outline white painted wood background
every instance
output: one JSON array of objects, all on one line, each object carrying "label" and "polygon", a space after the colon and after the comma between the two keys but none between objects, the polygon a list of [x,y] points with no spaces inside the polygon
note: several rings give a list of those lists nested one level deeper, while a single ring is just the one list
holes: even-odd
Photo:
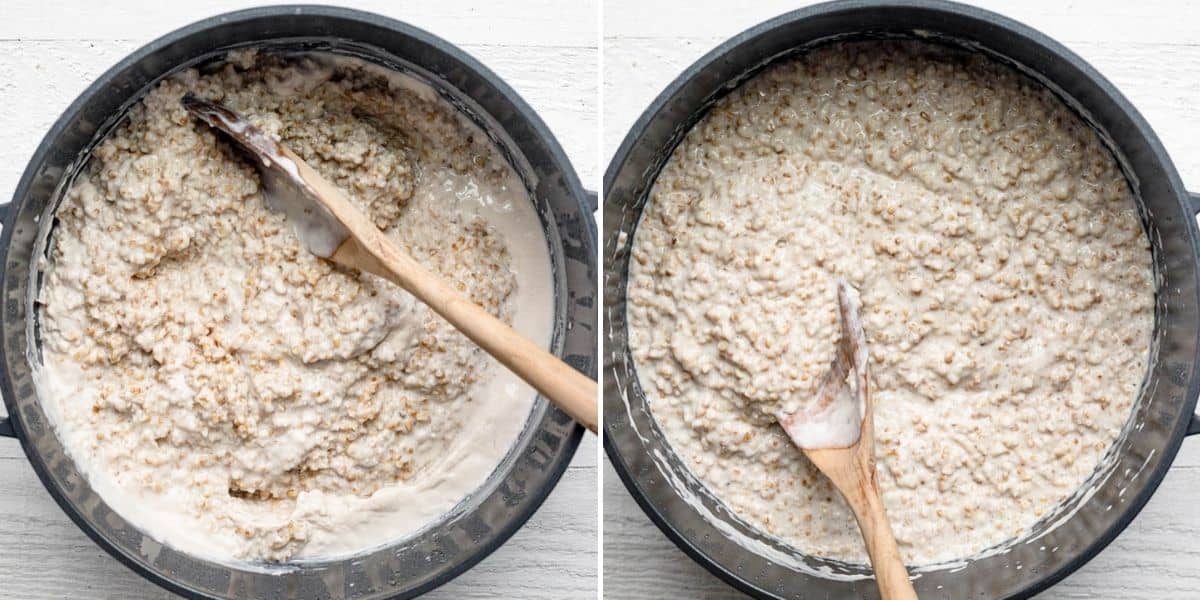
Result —
[{"label": "white painted wood background", "polygon": [[[1200,3],[1162,0],[1109,1],[989,0],[972,2],[1031,25],[1067,45],[1114,82],[1148,120],[1163,141],[1189,189],[1200,190]],[[603,143],[605,160],[609,160],[629,128],[657,94],[687,66],[727,38],[759,22],[808,3],[795,1],[673,0],[603,0]],[[1200,439],[1187,439],[1168,476],[1146,508],[1125,532],[1093,561],[1039,598],[1151,600],[1200,598]],[[734,591],[686,557],[643,515],[606,461],[603,474],[603,596],[617,600],[672,598],[716,599],[736,597]]]},{"label": "white painted wood background", "polygon": [[[242,0],[194,2],[0,0],[0,121],[0,201],[7,202],[33,150],[61,111],[98,75],[139,46],[178,27],[215,14],[265,3]],[[596,1],[514,0],[336,1],[340,4],[375,12],[419,26],[465,49],[506,80],[540,114],[561,143],[588,188],[598,186],[598,22]],[[69,521],[39,483],[15,440],[0,439],[0,598],[145,600],[175,597],[136,575],[103,552]],[[588,435],[563,479],[536,515],[502,548],[467,573],[433,593],[429,598],[593,598],[597,589],[597,438]]]}]

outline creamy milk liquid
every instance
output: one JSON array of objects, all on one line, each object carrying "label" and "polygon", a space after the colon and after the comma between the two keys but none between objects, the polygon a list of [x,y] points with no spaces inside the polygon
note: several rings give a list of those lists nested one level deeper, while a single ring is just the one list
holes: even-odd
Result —
[{"label": "creamy milk liquid", "polygon": [[787,420],[781,416],[780,422],[790,439],[799,447],[805,449],[817,449],[848,448],[857,442],[861,434],[863,410],[859,401],[850,392],[848,388],[843,387],[838,389],[832,402],[820,410],[810,413],[802,412]]},{"label": "creamy milk liquid", "polygon": [[[439,440],[415,440],[416,448],[437,448],[416,472],[395,483],[385,483],[368,495],[313,489],[299,491],[285,513],[249,502],[231,505],[221,522],[211,521],[204,511],[193,514],[182,509],[200,501],[198,488],[173,481],[156,493],[131,483],[129,469],[155,473],[155,467],[125,463],[117,473],[90,449],[106,433],[80,407],[104,402],[78,365],[63,356],[43,351],[44,363],[35,373],[40,398],[64,445],[91,485],[116,512],[153,538],[190,554],[220,561],[327,557],[352,553],[409,536],[449,510],[482,485],[509,451],[528,419],[536,395],[533,389],[488,356],[479,379],[444,418],[461,418],[461,426]],[[464,172],[421,164],[406,209],[469,222],[478,216],[507,249],[507,265],[516,284],[503,304],[515,330],[548,348],[552,334],[554,305],[550,260],[540,222],[523,184],[509,166],[501,176],[486,180]],[[416,79],[343,57],[320,57],[318,69],[276,82],[271,92],[304,94],[339,69],[361,68],[365,76],[386,74],[392,93],[408,93],[458,114],[427,85]],[[264,461],[293,460],[311,446],[312,428],[304,424],[324,417],[311,411],[289,416],[296,424],[272,437]],[[245,540],[217,524],[231,521],[286,538],[272,545],[253,537]],[[63,282],[49,295],[44,289],[40,303],[74,303],[82,293]],[[419,319],[392,315],[387,322],[398,331],[419,331]],[[229,280],[229,303],[239,312],[241,276]],[[371,457],[359,455],[379,446],[351,447],[344,450],[370,470]],[[486,140],[485,134],[459,114],[460,126],[479,140]],[[234,339],[244,324],[234,318],[220,333]],[[71,274],[87,270],[88,264],[73,265],[58,278],[69,283]],[[396,240],[416,231],[397,227],[387,231]],[[402,311],[425,310],[400,297]],[[187,383],[181,379],[174,384],[182,396],[189,392]],[[503,161],[494,147],[491,155],[477,160]],[[176,413],[175,428],[189,417]],[[136,454],[145,450],[133,445],[123,450]],[[287,523],[303,523],[301,531],[289,529]],[[46,279],[60,266],[49,264]],[[425,435],[420,427],[408,435]],[[435,240],[423,247],[438,248]],[[185,76],[185,85],[195,77]]]}]

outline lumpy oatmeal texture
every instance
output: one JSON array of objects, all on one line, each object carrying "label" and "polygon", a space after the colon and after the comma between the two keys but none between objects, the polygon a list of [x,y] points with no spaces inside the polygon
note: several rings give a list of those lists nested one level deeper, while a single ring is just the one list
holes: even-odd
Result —
[{"label": "lumpy oatmeal texture", "polygon": [[98,148],[60,207],[41,298],[44,356],[60,378],[74,377],[77,396],[61,398],[60,420],[76,458],[93,471],[105,470],[123,490],[153,501],[177,502],[176,518],[189,524],[196,538],[212,537],[215,550],[248,559],[284,560],[302,551],[315,534],[353,536],[354,519],[389,510],[423,510],[427,507],[383,506],[374,493],[406,482],[418,489],[452,476],[440,462],[471,416],[472,388],[488,375],[488,358],[450,325],[399,288],[377,277],[340,268],[307,253],[282,215],[267,211],[255,169],[179,105],[186,91],[224,103],[288,145],[325,177],[342,188],[418,261],[455,282],[466,296],[509,321],[515,283],[505,242],[482,218],[465,216],[436,189],[444,181],[486,190],[503,187],[512,173],[446,106],[417,90],[394,89],[378,72],[347,62],[329,64],[244,53],[213,73],[186,72],[160,83]]},{"label": "lumpy oatmeal texture", "polygon": [[669,443],[699,479],[746,521],[808,553],[863,563],[867,558],[851,512],[836,491],[787,439],[773,416],[808,403],[832,357],[838,332],[835,280],[844,277],[859,290],[870,355],[880,486],[905,561],[918,565],[965,557],[1020,535],[1083,484],[1126,423],[1147,366],[1154,293],[1149,247],[1127,182],[1098,137],[1046,89],[985,58],[915,42],[862,42],[829,46],[771,67],[724,98],[685,136],[658,177],[634,237],[628,294],[629,337],[641,384]]}]

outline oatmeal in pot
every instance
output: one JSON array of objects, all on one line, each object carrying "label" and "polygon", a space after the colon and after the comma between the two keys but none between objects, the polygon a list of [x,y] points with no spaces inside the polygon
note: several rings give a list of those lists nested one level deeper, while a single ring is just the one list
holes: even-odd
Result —
[{"label": "oatmeal in pot", "polygon": [[185,71],[157,85],[95,151],[58,208],[40,295],[43,368],[38,373],[39,391],[66,449],[96,490],[117,512],[153,537],[189,553],[217,559],[277,560],[350,553],[411,534],[444,513],[484,483],[519,437],[536,394],[424,305],[382,278],[343,269],[307,253],[283,216],[267,210],[257,172],[209,127],[193,119],[179,104],[185,92],[224,103],[281,140],[367,211],[381,229],[425,266],[453,281],[467,296],[535,341],[549,343],[552,302],[548,252],[539,221],[521,180],[484,133],[423,82],[359,61],[330,55],[282,56],[240,52],[215,71]]},{"label": "oatmeal in pot", "polygon": [[965,557],[1019,536],[1078,489],[1096,468],[1128,419],[1147,366],[1153,317],[1154,286],[1149,245],[1130,189],[1113,157],[1089,128],[1052,93],[1007,67],[980,56],[918,42],[858,42],[831,45],[770,67],[716,103],[673,152],[656,181],[633,239],[627,299],[630,347],[650,408],[674,451],[712,492],[747,522],[809,554],[864,563],[867,557],[848,505],[775,424],[775,414],[794,411],[810,401],[833,355],[839,330],[835,281],[844,277],[859,291],[870,356],[879,480],[886,508],[907,563],[924,564]]}]

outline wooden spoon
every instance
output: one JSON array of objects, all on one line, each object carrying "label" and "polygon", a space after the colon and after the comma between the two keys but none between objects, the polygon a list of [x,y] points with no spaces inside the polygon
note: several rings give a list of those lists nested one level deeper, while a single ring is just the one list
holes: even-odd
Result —
[{"label": "wooden spoon", "polygon": [[[792,440],[818,469],[828,477],[850,505],[861,530],[883,600],[913,600],[917,597],[902,560],[878,489],[873,442],[873,414],[868,385],[868,355],[861,319],[848,282],[840,281],[838,287],[841,333],[836,356],[818,389],[816,401],[812,405],[794,413],[778,415],[778,421]],[[854,377],[852,390],[847,379],[852,370]]]},{"label": "wooden spoon", "polygon": [[597,425],[597,386],[594,382],[475,304],[438,276],[427,270],[392,242],[335,186],[322,177],[288,148],[272,139],[232,110],[188,94],[181,102],[190,113],[229,136],[237,146],[252,156],[261,173],[269,207],[287,215],[301,240],[311,253],[338,264],[372,273],[392,281],[426,304],[479,346],[536,389],[574,419],[595,433]]}]

